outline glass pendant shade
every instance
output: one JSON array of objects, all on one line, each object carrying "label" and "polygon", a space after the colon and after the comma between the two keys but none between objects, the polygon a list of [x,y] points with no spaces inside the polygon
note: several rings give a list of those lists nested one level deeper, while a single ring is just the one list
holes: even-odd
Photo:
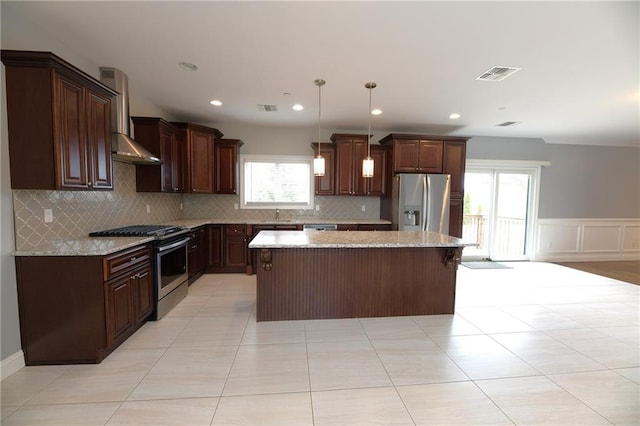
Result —
[{"label": "glass pendant shade", "polygon": [[314,176],[324,176],[325,174],[325,159],[318,152],[318,156],[314,157],[313,164]]},{"label": "glass pendant shade", "polygon": [[374,160],[369,156],[363,160],[362,169],[362,176],[365,177],[373,177],[374,175]]}]

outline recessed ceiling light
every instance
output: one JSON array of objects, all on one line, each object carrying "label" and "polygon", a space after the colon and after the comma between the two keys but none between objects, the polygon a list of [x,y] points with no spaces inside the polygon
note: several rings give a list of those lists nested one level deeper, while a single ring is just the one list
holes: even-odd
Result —
[{"label": "recessed ceiling light", "polygon": [[302,111],[304,109],[302,105],[298,104],[294,104],[292,108],[296,111]]},{"label": "recessed ceiling light", "polygon": [[373,109],[371,112],[372,115],[378,115],[382,114],[382,111],[379,109]]},{"label": "recessed ceiling light", "polygon": [[179,67],[185,70],[190,71],[197,71],[198,69],[197,65],[187,62],[179,62]]},{"label": "recessed ceiling light", "polygon": [[216,106],[221,106],[222,104],[223,103],[219,100],[215,99],[210,101],[210,104]]},{"label": "recessed ceiling light", "polygon": [[453,113],[449,115],[449,119],[456,120],[454,119],[458,119],[462,116],[458,113]]}]

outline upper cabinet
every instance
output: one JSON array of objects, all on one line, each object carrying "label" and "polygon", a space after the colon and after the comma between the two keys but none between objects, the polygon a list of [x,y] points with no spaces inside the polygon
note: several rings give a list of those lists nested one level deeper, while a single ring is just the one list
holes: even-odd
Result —
[{"label": "upper cabinet", "polygon": [[214,187],[215,175],[214,140],[223,138],[223,134],[219,130],[200,125],[189,123],[173,123],[174,126],[183,131],[183,139],[186,149],[186,174],[185,172],[186,181],[185,192],[192,193],[215,193],[215,187]]},{"label": "upper cabinet", "polygon": [[244,143],[238,139],[221,139],[214,142],[215,193],[222,194],[238,194],[238,150]]},{"label": "upper cabinet", "polygon": [[1,58],[6,68],[6,89],[11,181],[11,187],[15,189],[80,190],[113,190],[111,147],[111,99],[117,93],[90,76],[50,52],[38,52],[2,50]]},{"label": "upper cabinet", "polygon": [[[325,161],[325,171],[324,176],[315,176],[315,195],[335,195],[335,168],[336,148],[334,144],[326,143],[322,143],[320,146],[320,152]],[[313,143],[312,146],[314,153],[314,158],[318,153],[318,143]]]},{"label": "upper cabinet", "polygon": [[150,152],[162,160],[161,166],[136,164],[136,191],[141,192],[162,192],[179,193],[184,192],[184,175],[183,171],[184,151],[182,131],[161,118],[153,117],[132,117],[135,140]]},{"label": "upper cabinet", "polygon": [[443,144],[442,140],[426,138],[418,135],[407,135],[391,134],[379,141],[381,145],[392,144],[394,156],[393,165],[393,169],[394,173],[442,173]]},{"label": "upper cabinet", "polygon": [[452,198],[462,198],[464,195],[464,180],[466,157],[466,140],[444,140],[443,167],[443,173],[451,174],[450,189]]},{"label": "upper cabinet", "polygon": [[362,163],[368,154],[367,140],[368,136],[359,134],[334,134],[330,137],[335,146],[336,157],[335,162],[335,195],[341,195],[378,196],[383,195],[386,187],[386,151],[383,147],[379,149],[374,146],[370,146],[371,156],[374,160],[374,177],[366,178],[362,176]]}]

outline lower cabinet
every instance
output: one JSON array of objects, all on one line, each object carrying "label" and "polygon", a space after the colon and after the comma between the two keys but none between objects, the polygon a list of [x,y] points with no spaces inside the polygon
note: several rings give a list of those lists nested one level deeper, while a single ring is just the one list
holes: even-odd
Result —
[{"label": "lower cabinet", "polygon": [[245,272],[247,269],[247,225],[241,224],[230,224],[226,225],[207,225],[209,239],[208,244],[209,253],[206,268],[206,272],[213,273],[224,273]]},{"label": "lower cabinet", "polygon": [[110,280],[105,283],[105,304],[107,331],[107,345],[109,346],[120,343],[126,339],[138,326],[145,321],[153,311],[153,283],[151,266],[147,265],[115,279]]},{"label": "lower cabinet", "polygon": [[18,289],[18,299],[21,341],[26,365],[98,363],[135,332],[154,311],[154,285],[152,269],[152,248],[149,243],[104,256],[19,256],[15,258]]},{"label": "lower cabinet", "polygon": [[204,273],[207,259],[208,235],[206,228],[203,226],[191,230],[190,234],[190,238],[187,249],[188,279],[190,285]]},{"label": "lower cabinet", "polygon": [[392,231],[392,224],[339,224],[337,230],[340,231]]}]

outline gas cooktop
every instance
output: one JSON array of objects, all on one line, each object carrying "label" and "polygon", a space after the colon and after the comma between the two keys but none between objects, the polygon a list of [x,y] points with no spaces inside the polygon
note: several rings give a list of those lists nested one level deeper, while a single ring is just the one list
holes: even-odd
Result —
[{"label": "gas cooktop", "polygon": [[173,234],[186,232],[186,228],[178,226],[164,225],[132,225],[123,227],[94,232],[89,233],[89,237],[126,237],[145,236],[161,238]]}]

